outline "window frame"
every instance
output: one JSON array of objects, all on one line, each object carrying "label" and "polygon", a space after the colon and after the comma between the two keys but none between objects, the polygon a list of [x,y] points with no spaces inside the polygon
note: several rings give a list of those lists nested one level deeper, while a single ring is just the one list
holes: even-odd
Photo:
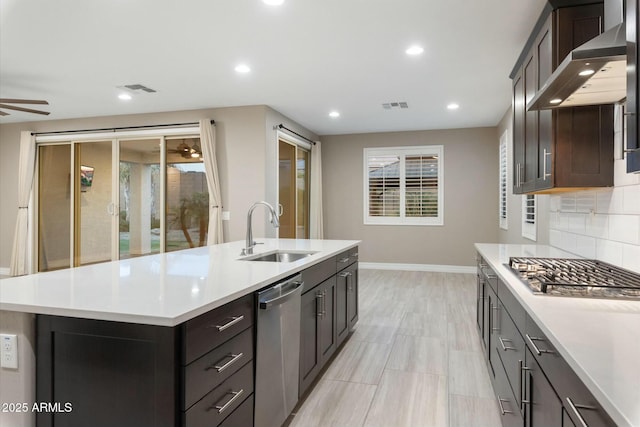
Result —
[{"label": "window frame", "polygon": [[[521,220],[522,224],[522,237],[533,241],[537,241],[537,195],[525,194],[522,197],[522,216]],[[531,222],[527,220],[527,201],[529,197],[533,197],[533,221]]]},{"label": "window frame", "polygon": [[[363,219],[364,225],[398,225],[421,226],[444,226],[444,145],[424,145],[422,146],[382,147],[368,147],[363,149]],[[438,160],[438,169],[437,173],[438,185],[438,215],[435,217],[408,217],[405,215],[406,187],[406,178],[405,174],[406,168],[406,156],[418,155],[437,156]],[[384,216],[369,216],[369,158],[376,156],[398,156],[400,159],[399,171],[400,187],[400,215],[396,217]]]},{"label": "window frame", "polygon": [[500,138],[499,149],[499,185],[498,189],[499,195],[499,204],[498,208],[499,224],[500,229],[508,230],[509,199],[508,195],[509,189],[509,145],[509,134],[506,130]]}]

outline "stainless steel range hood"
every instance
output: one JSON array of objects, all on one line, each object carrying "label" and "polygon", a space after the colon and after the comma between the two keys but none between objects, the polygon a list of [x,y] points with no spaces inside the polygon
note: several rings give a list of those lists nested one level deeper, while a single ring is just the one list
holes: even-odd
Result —
[{"label": "stainless steel range hood", "polygon": [[605,26],[608,30],[570,52],[545,83],[536,95],[526,106],[529,111],[588,105],[610,104],[619,102],[626,97],[626,53],[627,49],[625,25],[623,21],[623,9],[621,0],[606,0],[605,5]]}]

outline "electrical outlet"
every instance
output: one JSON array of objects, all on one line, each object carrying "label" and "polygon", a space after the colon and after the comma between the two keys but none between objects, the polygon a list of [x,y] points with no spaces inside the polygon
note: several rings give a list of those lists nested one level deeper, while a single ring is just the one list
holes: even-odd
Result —
[{"label": "electrical outlet", "polygon": [[12,369],[18,369],[18,358],[17,335],[13,334],[0,334],[0,367]]}]

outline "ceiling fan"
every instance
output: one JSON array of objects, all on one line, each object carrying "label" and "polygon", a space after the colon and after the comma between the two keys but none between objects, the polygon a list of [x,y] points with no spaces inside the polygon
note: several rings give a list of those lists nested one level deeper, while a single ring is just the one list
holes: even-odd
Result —
[{"label": "ceiling fan", "polygon": [[[4,98],[0,98],[0,108],[5,109],[24,112],[37,114],[44,115],[48,115],[51,113],[44,111],[21,107],[9,104],[17,104],[40,105],[49,105],[48,101],[40,100],[14,99]],[[10,114],[7,112],[0,110],[0,116],[6,116]]]},{"label": "ceiling fan", "polygon": [[190,159],[194,159],[201,158],[202,154],[202,150],[196,141],[193,141],[191,146],[186,143],[186,140],[184,140],[174,149],[167,149],[168,152],[180,154],[183,158]]}]

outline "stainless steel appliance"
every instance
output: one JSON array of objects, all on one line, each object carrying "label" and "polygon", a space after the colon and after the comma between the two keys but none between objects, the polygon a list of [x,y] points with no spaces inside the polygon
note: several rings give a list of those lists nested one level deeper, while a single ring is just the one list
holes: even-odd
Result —
[{"label": "stainless steel appliance", "polygon": [[297,274],[257,293],[257,323],[255,401],[255,427],[278,427],[283,424],[297,403],[298,399],[299,372],[301,297],[303,283],[301,275]]},{"label": "stainless steel appliance", "polygon": [[640,299],[640,274],[597,260],[579,259],[511,257],[509,263],[511,270],[536,294],[578,297],[615,298]]}]

